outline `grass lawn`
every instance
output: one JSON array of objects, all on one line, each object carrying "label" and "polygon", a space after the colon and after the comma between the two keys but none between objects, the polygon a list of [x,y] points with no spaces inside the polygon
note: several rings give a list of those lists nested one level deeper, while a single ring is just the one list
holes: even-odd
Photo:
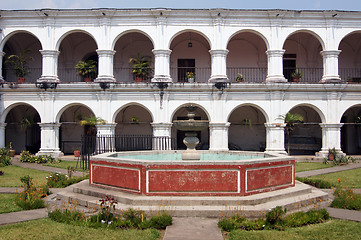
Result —
[{"label": "grass lawn", "polygon": [[0,187],[20,187],[22,184],[20,180],[20,176],[21,177],[28,175],[33,178],[33,182],[40,184],[45,184],[46,182],[46,177],[50,175],[51,175],[51,173],[43,171],[24,168],[18,166],[10,165],[11,166],[0,167],[0,170],[4,172],[4,175],[0,176]]},{"label": "grass lawn", "polygon": [[22,208],[18,207],[14,202],[15,202],[15,198],[16,194],[0,194],[0,214],[3,213],[7,213],[11,212],[22,211]]},{"label": "grass lawn", "polygon": [[[67,169],[68,166],[73,167],[75,169],[77,162],[75,161],[64,161],[62,160],[61,162],[57,163],[47,163],[42,165],[47,166],[54,167],[58,168]],[[84,170],[80,168],[80,163],[78,163],[77,170],[78,171],[84,172],[88,172],[90,170]]]},{"label": "grass lawn", "polygon": [[312,225],[296,228],[289,228],[284,231],[271,230],[255,231],[247,231],[237,230],[231,232],[229,240],[252,239],[282,240],[297,239],[303,240],[312,239],[317,240],[330,239],[335,240],[356,239],[360,239],[361,233],[361,223],[349,221],[339,220],[332,220],[325,223]]},{"label": "grass lawn", "polygon": [[336,184],[338,179],[340,179],[342,184],[346,187],[355,188],[361,188],[361,183],[360,178],[361,180],[361,168],[357,168],[359,169],[355,169],[344,171],[333,173],[321,175],[310,177],[312,179],[320,179]]},{"label": "grass lawn", "polygon": [[38,220],[15,224],[10,225],[0,226],[0,235],[2,240],[33,239],[69,239],[76,240],[111,239],[134,240],[156,240],[159,236],[159,232],[155,230],[118,230],[96,229],[71,225],[55,222],[47,218]]},{"label": "grass lawn", "polygon": [[295,164],[295,168],[296,172],[300,172],[314,170],[320,169],[333,167],[335,165],[329,164],[324,164],[320,162],[296,162]]}]

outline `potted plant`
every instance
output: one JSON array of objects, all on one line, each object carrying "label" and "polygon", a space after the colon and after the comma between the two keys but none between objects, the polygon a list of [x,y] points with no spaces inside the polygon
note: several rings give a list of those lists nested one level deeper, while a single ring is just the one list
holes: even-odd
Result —
[{"label": "potted plant", "polygon": [[80,150],[78,148],[74,148],[74,157],[77,157],[75,158],[80,157]]},{"label": "potted plant", "polygon": [[132,117],[131,118],[131,122],[134,123],[139,123],[139,118],[135,116],[134,116]]},{"label": "potted plant", "polygon": [[79,61],[76,65],[75,67],[79,75],[81,75],[84,79],[85,82],[90,82],[92,81],[91,77],[95,75],[96,75],[97,71],[97,62],[96,62],[93,60],[88,60],[86,61]]},{"label": "potted plant", "polygon": [[237,72],[236,82],[244,82],[245,80],[242,74],[238,73]]},{"label": "potted plant", "polygon": [[12,147],[12,142],[10,142],[9,147],[9,153],[10,157],[14,157],[15,155],[15,151]]},{"label": "potted plant", "polygon": [[28,49],[26,49],[19,55],[10,55],[5,62],[6,63],[11,65],[15,73],[18,78],[18,83],[24,83],[25,81],[25,74],[26,76],[29,72],[30,73],[28,66],[28,61],[34,60],[32,57],[28,56],[28,53],[32,50]]},{"label": "potted plant", "polygon": [[136,82],[141,82],[149,77],[152,71],[150,64],[151,64],[150,57],[146,56],[141,56],[139,52],[137,55],[137,58],[130,58],[129,60],[129,64],[132,64],[132,68],[131,73],[134,75]]},{"label": "potted plant", "polygon": [[195,81],[196,75],[194,72],[187,72],[186,75],[188,82],[193,83]]},{"label": "potted plant", "polygon": [[335,148],[331,148],[333,149],[329,149],[328,152],[328,159],[329,161],[333,161],[335,160],[337,155],[337,150],[336,152]]},{"label": "potted plant", "polygon": [[297,68],[291,75],[293,79],[293,82],[299,82],[302,77],[302,74]]}]

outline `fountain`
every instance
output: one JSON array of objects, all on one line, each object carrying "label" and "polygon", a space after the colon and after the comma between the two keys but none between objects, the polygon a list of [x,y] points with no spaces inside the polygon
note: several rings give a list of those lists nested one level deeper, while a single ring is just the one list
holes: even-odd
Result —
[{"label": "fountain", "polygon": [[186,107],[188,111],[188,115],[187,113],[188,120],[177,120],[173,121],[173,125],[176,129],[184,131],[187,131],[185,135],[186,136],[183,141],[187,148],[182,155],[182,160],[200,160],[200,153],[195,149],[198,144],[199,144],[199,140],[195,131],[200,131],[208,128],[208,121],[206,120],[196,120],[194,119],[195,115],[194,111],[195,111],[197,107],[192,105],[190,105]]}]

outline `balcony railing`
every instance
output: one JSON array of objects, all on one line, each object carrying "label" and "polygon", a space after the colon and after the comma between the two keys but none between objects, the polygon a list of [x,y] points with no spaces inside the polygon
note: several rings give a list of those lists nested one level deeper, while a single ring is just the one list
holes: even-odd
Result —
[{"label": "balcony railing", "polygon": [[195,73],[195,82],[208,82],[209,79],[211,75],[211,68],[209,67],[179,67],[175,68],[170,68],[170,73],[172,78],[174,82],[188,82],[187,75],[188,71],[189,72]]},{"label": "balcony railing", "polygon": [[283,71],[284,76],[289,82],[293,82],[292,73],[294,73],[296,69],[300,72],[302,73],[301,83],[318,83],[321,81],[323,74],[323,68],[300,68],[296,67],[298,68],[284,68]]},{"label": "balcony railing", "polygon": [[361,68],[339,68],[339,74],[340,78],[344,81],[353,82],[361,83]]},{"label": "balcony railing", "polygon": [[[114,76],[117,82],[136,82],[136,75],[135,77],[132,73],[133,68],[129,68],[114,68],[113,73],[114,71]],[[148,68],[147,70],[150,74],[145,78],[142,78],[142,82],[150,82],[150,81],[153,77],[153,72],[154,72],[152,68]]]},{"label": "balcony railing", "polygon": [[[42,68],[29,68],[29,72],[25,77],[25,83],[35,83],[37,79],[38,79],[41,77],[42,73]],[[6,68],[4,69],[3,70],[3,76],[6,82],[18,82],[18,78],[13,70],[14,69],[10,69]]]},{"label": "balcony railing", "polygon": [[255,68],[249,67],[251,68],[235,67],[229,67],[231,68],[227,68],[227,75],[231,82],[237,82],[236,79],[238,74],[240,74],[244,77],[244,82],[255,83],[261,83],[265,81],[266,80],[267,72],[267,68]]}]

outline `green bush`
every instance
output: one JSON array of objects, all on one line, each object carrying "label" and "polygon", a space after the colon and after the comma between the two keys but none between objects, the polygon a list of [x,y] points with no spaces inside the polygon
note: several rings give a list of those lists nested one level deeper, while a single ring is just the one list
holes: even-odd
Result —
[{"label": "green bush", "polygon": [[339,185],[335,190],[334,195],[335,197],[332,203],[331,202],[331,207],[348,209],[351,210],[361,210],[361,195],[359,194],[354,193],[352,189],[344,188],[343,188]]},{"label": "green bush", "polygon": [[172,225],[172,216],[165,212],[163,212],[159,215],[158,215],[151,217],[150,221],[149,219],[150,227],[152,227],[158,229],[165,229],[167,226]]},{"label": "green bush", "polygon": [[46,177],[47,181],[47,185],[51,188],[64,188],[68,186],[79,182],[88,178],[88,174],[87,176],[77,177],[69,177],[66,175],[57,173]]},{"label": "green bush", "polygon": [[328,182],[324,180],[320,179],[304,178],[296,177],[296,181],[297,180],[301,182],[305,183],[318,188],[325,189],[329,189],[336,186],[337,185]]},{"label": "green bush", "polygon": [[9,153],[9,149],[5,148],[0,148],[0,167],[11,165],[11,158]]},{"label": "green bush", "polygon": [[299,212],[283,217],[287,210],[283,210],[279,205],[266,214],[266,219],[261,218],[254,220],[248,220],[241,217],[237,215],[227,219],[223,219],[218,222],[218,226],[224,231],[230,232],[234,230],[240,229],[248,231],[270,229],[284,230],[287,227],[299,227],[305,225],[319,223],[324,222],[330,218],[330,217],[326,209],[315,210],[311,210],[307,212]]},{"label": "green bush", "polygon": [[15,199],[15,204],[25,210],[27,210],[41,208],[46,207],[42,198],[46,196],[49,192],[49,190],[47,186],[35,186],[33,182],[31,176],[27,175],[20,178],[21,181],[24,185],[25,190],[19,193],[18,193]]},{"label": "green bush", "polygon": [[28,151],[22,151],[20,155],[20,161],[23,162],[36,163],[40,164],[45,163],[52,163],[56,160],[50,155],[41,155],[37,156],[33,155]]}]

